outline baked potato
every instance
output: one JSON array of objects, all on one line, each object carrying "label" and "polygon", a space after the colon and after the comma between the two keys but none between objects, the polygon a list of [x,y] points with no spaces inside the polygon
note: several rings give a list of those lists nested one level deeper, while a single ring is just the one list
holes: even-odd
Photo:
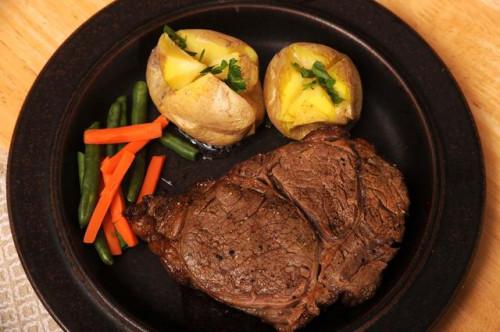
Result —
[{"label": "baked potato", "polygon": [[299,141],[310,132],[325,125],[344,125],[359,118],[362,104],[362,89],[359,74],[349,57],[327,46],[319,44],[301,42],[289,45],[276,54],[271,61],[266,71],[264,86],[264,98],[269,118],[277,129],[285,136]]},{"label": "baked potato", "polygon": [[[146,73],[146,78],[152,100],[162,114],[179,127],[182,131],[201,142],[214,146],[223,146],[230,145],[253,133],[264,117],[264,107],[261,87],[258,74],[258,56],[251,47],[239,39],[212,30],[188,29],[177,31],[177,35],[162,34],[148,61]],[[228,82],[232,63],[239,68],[240,77],[244,82],[244,90],[233,90]],[[225,67],[220,66],[219,71],[213,69],[220,65],[225,61]],[[175,38],[181,39],[183,44],[176,43]]]}]

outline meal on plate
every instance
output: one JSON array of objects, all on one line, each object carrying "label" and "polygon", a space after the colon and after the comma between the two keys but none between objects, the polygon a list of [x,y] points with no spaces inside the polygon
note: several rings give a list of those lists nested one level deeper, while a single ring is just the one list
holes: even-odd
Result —
[{"label": "meal on plate", "polygon": [[[84,133],[85,153],[78,152],[81,197],[79,212],[80,227],[85,228],[84,243],[94,244],[101,260],[108,265],[126,249],[138,244],[138,237],[147,242],[174,280],[204,292],[216,300],[258,317],[282,331],[291,331],[304,325],[320,313],[320,309],[337,301],[350,305],[361,303],[374,295],[382,277],[382,272],[396,253],[403,236],[409,200],[403,177],[399,170],[379,156],[372,145],[361,139],[351,139],[346,128],[360,117],[362,101],[361,81],[353,62],[345,55],[325,45],[301,42],[289,45],[276,54],[267,68],[263,93],[260,85],[257,54],[246,42],[211,30],[174,30],[166,25],[147,63],[146,82],[140,81],[133,86],[130,116],[128,110],[127,96],[119,96],[109,109],[105,129],[96,121]],[[274,150],[240,162],[219,179],[207,179],[194,185],[188,192],[177,196],[154,195],[169,152],[147,158],[146,149],[150,141],[157,141],[180,156],[195,163],[206,147],[227,149],[234,144],[245,144],[245,136],[260,134],[256,130],[265,115],[264,104],[270,120],[277,130],[293,141]],[[148,93],[160,113],[152,122],[147,117]],[[179,134],[163,131],[170,122],[177,126]]]}]

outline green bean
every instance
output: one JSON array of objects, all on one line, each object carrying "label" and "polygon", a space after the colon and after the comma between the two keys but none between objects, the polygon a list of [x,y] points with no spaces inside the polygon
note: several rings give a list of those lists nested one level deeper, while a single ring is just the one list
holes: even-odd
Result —
[{"label": "green bean", "polygon": [[129,248],[128,247],[126,243],[123,239],[118,231],[116,231],[116,235],[119,241],[120,247],[123,249]]},{"label": "green bean", "polygon": [[85,167],[85,154],[79,151],[77,153],[77,158],[78,172],[80,189],[80,193],[82,192],[83,188],[83,182]]},{"label": "green bean", "polygon": [[[120,102],[116,101],[111,105],[111,106],[108,113],[107,120],[107,128],[115,128],[119,126],[120,124],[121,110],[121,106]],[[109,156],[113,156],[116,152],[116,145],[114,144],[107,144],[106,147],[106,155]]]},{"label": "green bean", "polygon": [[95,240],[94,245],[95,248],[102,262],[107,265],[112,265],[113,263],[113,258],[110,251],[105,238],[103,234],[102,229],[98,234]]},{"label": "green bean", "polygon": [[196,160],[199,150],[195,147],[189,143],[178,137],[170,133],[167,133],[159,139],[159,142],[166,147],[170,149],[180,156],[184,158],[192,161]]},{"label": "green bean", "polygon": [[121,110],[120,117],[120,126],[125,126],[128,124],[127,107],[127,98],[124,94],[123,96],[118,97],[116,101],[119,103],[120,103]]},{"label": "green bean", "polygon": [[[127,107],[127,98],[124,94],[123,96],[118,97],[116,101],[120,103],[121,108],[120,119],[120,127],[125,126],[128,124]],[[118,145],[118,150],[121,150],[125,145],[126,144],[122,143]]]},{"label": "green bean", "polygon": [[[106,241],[101,231],[96,238],[94,245],[97,252],[101,260],[107,265],[113,264],[113,259],[109,249]],[[79,174],[80,184],[81,190],[82,188],[83,181],[85,166],[85,154],[81,152],[77,152],[78,168]]]},{"label": "green bean", "polygon": [[130,203],[134,203],[137,199],[139,193],[143,182],[146,170],[146,150],[142,150],[137,153],[134,161],[127,194],[127,201]]},{"label": "green bean", "polygon": [[[84,171],[85,169],[82,185],[82,192],[79,207],[79,223],[81,228],[86,227],[92,214],[96,204],[99,192],[99,179],[100,149],[99,145],[87,144],[85,147],[85,156]],[[88,129],[99,129],[99,122],[94,122]]]},{"label": "green bean", "polygon": [[148,89],[145,81],[137,81],[133,88],[132,95],[131,124],[138,124],[143,123],[147,121],[147,115],[148,93]]},{"label": "green bean", "polygon": [[[147,118],[147,112],[148,92],[146,83],[142,81],[138,81],[133,87],[132,98],[131,124],[138,124],[146,122]],[[126,200],[130,203],[135,202],[140,191],[146,170],[146,153],[144,149],[136,155],[132,169]]]},{"label": "green bean", "polygon": [[[121,95],[123,96],[118,97],[116,101],[120,104],[120,116],[119,125],[120,127],[129,125],[128,124],[127,105],[127,96],[125,95]],[[126,243],[122,238],[120,234],[116,231],[116,235],[119,241],[120,246],[122,249],[126,249],[128,247]],[[118,145],[118,150],[121,150],[125,144],[123,143]]]}]

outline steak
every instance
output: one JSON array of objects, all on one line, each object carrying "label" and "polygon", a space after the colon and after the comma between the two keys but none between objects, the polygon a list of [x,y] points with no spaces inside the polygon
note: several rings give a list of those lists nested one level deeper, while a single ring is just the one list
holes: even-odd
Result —
[{"label": "steak", "polygon": [[147,242],[152,252],[158,255],[171,276],[180,283],[201,290],[217,300],[259,317],[281,331],[290,331],[302,326],[319,314],[320,308],[339,300],[348,305],[354,305],[372,297],[381,279],[381,273],[396,252],[404,231],[404,216],[409,204],[407,191],[400,172],[376,154],[372,146],[362,139],[349,139],[346,132],[338,128],[328,128],[315,131],[300,142],[291,143],[266,154],[260,154],[235,166],[222,178],[198,183],[188,193],[175,197],[147,196],[142,203],[130,207],[125,213],[137,235]]}]

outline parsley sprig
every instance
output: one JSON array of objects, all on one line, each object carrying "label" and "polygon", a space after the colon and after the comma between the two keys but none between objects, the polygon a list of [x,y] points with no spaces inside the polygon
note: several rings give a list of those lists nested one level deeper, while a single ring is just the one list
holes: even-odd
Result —
[{"label": "parsley sprig", "polygon": [[303,78],[315,78],[314,80],[304,85],[304,89],[313,88],[315,84],[319,84],[325,90],[332,100],[334,104],[338,104],[344,100],[338,93],[334,88],[335,80],[330,76],[325,67],[323,63],[319,61],[315,61],[311,69],[307,69],[301,66],[297,63],[292,63],[292,66],[297,70],[298,70]]},{"label": "parsley sprig", "polygon": [[205,50],[204,48],[200,54],[199,59],[200,63],[201,62],[205,54]]},{"label": "parsley sprig", "polygon": [[177,32],[167,25],[164,25],[163,30],[163,32],[167,34],[172,41],[180,48],[190,55],[194,56],[198,53],[191,51],[190,52],[187,48],[186,38],[181,37]]},{"label": "parsley sprig", "polygon": [[229,60],[229,63],[228,74],[226,79],[225,82],[228,86],[236,92],[244,91],[246,88],[246,83],[244,79],[242,78],[241,69],[239,65],[237,64],[237,60],[233,58]]},{"label": "parsley sprig", "polygon": [[209,66],[199,73],[204,74],[211,73],[215,75],[222,73],[228,67],[228,72],[227,77],[224,81],[231,89],[238,93],[246,89],[246,81],[242,78],[241,69],[237,62],[236,58],[231,58],[228,63],[226,60],[222,60],[218,66]]},{"label": "parsley sprig", "polygon": [[314,78],[315,76],[312,70],[306,69],[306,68],[301,66],[297,63],[292,63],[292,66],[302,74],[300,75],[304,78]]},{"label": "parsley sprig", "polygon": [[224,69],[228,66],[228,62],[226,60],[222,60],[222,62],[217,66],[209,66],[200,72],[202,74],[204,74],[211,73],[215,75],[222,73]]}]

